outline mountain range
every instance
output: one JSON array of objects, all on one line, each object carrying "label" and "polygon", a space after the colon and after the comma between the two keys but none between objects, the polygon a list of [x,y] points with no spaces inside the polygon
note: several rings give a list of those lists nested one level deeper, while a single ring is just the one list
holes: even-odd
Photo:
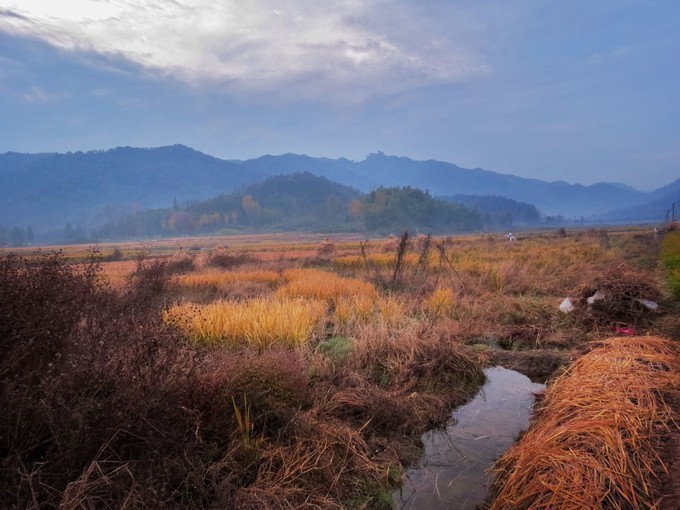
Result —
[{"label": "mountain range", "polygon": [[268,155],[244,161],[220,159],[181,145],[153,148],[121,147],[103,151],[26,154],[11,152],[0,154],[0,226],[29,225],[39,229],[62,228],[67,222],[90,228],[115,220],[134,210],[165,207],[188,201],[202,200],[235,191],[271,176],[307,172],[365,192],[384,186],[409,186],[426,190],[434,197],[449,197],[457,195],[496,195],[535,205],[543,216],[600,218],[611,221],[644,219],[662,221],[664,209],[680,197],[680,179],[653,192],[643,192],[622,184],[605,182],[587,186],[560,181],[549,182],[479,169],[462,168],[450,163],[432,160],[421,161],[379,153],[371,154],[361,161],[353,161],[345,158],[333,159],[291,154],[276,156]]}]

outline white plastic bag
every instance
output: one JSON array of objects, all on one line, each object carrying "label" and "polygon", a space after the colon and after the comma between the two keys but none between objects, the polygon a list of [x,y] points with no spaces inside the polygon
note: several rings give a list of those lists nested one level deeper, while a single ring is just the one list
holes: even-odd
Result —
[{"label": "white plastic bag", "polygon": [[559,306],[560,311],[564,313],[571,313],[574,309],[574,307],[569,297],[568,297],[563,300]]}]

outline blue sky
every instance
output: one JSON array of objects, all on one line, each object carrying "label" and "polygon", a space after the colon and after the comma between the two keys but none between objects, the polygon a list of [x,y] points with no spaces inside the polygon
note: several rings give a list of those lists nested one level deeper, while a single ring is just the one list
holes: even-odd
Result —
[{"label": "blue sky", "polygon": [[0,152],[83,151],[129,145],[147,147],[180,143],[228,160],[291,152],[359,160],[376,151],[420,159],[435,159],[527,177],[585,183],[616,180],[648,191],[680,178],[680,2],[673,0],[433,0],[429,1],[351,0],[320,2],[316,0],[64,0],[0,0]]}]

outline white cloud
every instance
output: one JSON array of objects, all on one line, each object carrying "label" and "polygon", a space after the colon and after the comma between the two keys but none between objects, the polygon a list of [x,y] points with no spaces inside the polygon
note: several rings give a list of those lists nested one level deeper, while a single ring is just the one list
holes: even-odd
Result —
[{"label": "white cloud", "polygon": [[416,7],[413,3],[385,0],[338,0],[331,2],[312,0],[256,0],[250,1],[174,0],[70,0],[66,3],[49,0],[0,0],[0,30],[39,38],[64,50],[89,51],[122,57],[146,68],[199,86],[220,84],[226,91],[334,101],[351,101],[432,84],[459,82],[485,72],[480,56],[480,27],[475,28],[475,41],[465,40],[471,15],[447,5],[436,4],[430,8]]},{"label": "white cloud", "polygon": [[22,100],[28,103],[40,104],[44,104],[49,102],[62,100],[71,97],[66,93],[47,93],[42,87],[35,85],[30,87],[29,91],[20,94]]},{"label": "white cloud", "polygon": [[39,86],[32,86],[29,92],[22,94],[22,99],[27,102],[32,103],[46,103],[50,100],[48,96]]}]

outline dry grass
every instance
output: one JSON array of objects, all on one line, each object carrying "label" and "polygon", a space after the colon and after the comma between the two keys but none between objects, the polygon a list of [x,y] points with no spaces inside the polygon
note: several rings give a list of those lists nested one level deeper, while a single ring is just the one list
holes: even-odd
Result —
[{"label": "dry grass", "polygon": [[216,343],[234,347],[244,343],[259,350],[275,345],[281,345],[292,348],[299,347],[303,345],[314,336],[314,332],[324,318],[326,307],[323,302],[316,300],[306,300],[286,298],[276,299],[255,299],[244,302],[218,301],[206,305],[180,304],[173,306],[164,313],[165,321],[178,327],[190,336],[201,342]]},{"label": "dry grass", "polygon": [[137,266],[137,262],[134,260],[125,260],[123,261],[106,262],[102,264],[102,268],[103,276],[115,287],[120,288],[125,284],[130,276],[135,270]]},{"label": "dry grass", "polygon": [[365,296],[359,295],[357,296],[340,296],[334,300],[333,318],[334,322],[336,335],[350,335],[357,332],[357,328],[370,322],[375,314],[375,299]]},{"label": "dry grass", "polygon": [[277,286],[281,281],[281,276],[278,272],[269,270],[233,271],[211,270],[207,270],[201,272],[182,275],[175,278],[173,282],[181,287],[196,290],[208,287],[211,287],[219,290],[225,286],[237,282],[255,282],[264,284],[273,288]]},{"label": "dry grass", "polygon": [[454,311],[456,304],[456,298],[453,291],[449,288],[443,287],[438,287],[428,296],[424,303],[425,313],[429,316],[435,318],[446,317],[450,317]]},{"label": "dry grass", "polygon": [[680,361],[677,345],[657,337],[628,338],[613,338],[594,344],[591,352],[584,355],[550,386],[538,408],[537,418],[518,444],[506,453],[495,466],[498,477],[496,484],[497,495],[490,510],[525,509],[576,509],[583,510],[656,508],[652,488],[657,474],[666,470],[657,452],[665,436],[679,427],[669,401],[680,396]]},{"label": "dry grass", "polygon": [[334,273],[315,269],[292,269],[284,272],[284,277],[287,283],[278,290],[278,294],[282,296],[310,298],[325,300],[331,302],[341,297],[362,296],[373,300],[377,295],[376,291],[372,284],[353,278],[343,278]]}]

